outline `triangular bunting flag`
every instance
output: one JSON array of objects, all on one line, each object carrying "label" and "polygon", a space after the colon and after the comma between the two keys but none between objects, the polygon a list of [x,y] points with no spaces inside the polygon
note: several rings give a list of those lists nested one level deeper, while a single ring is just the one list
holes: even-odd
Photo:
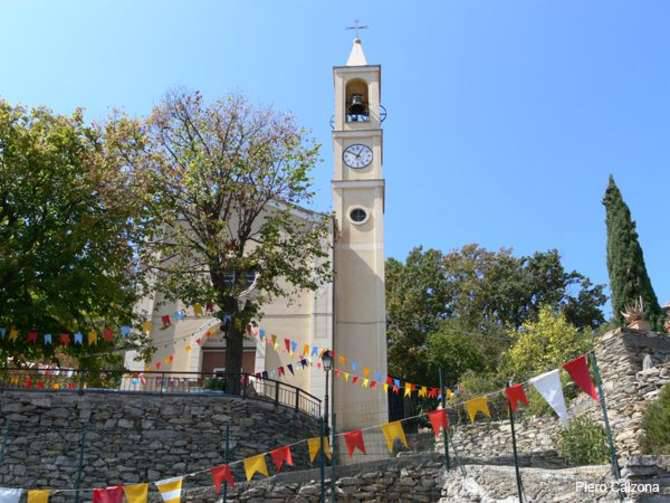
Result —
[{"label": "triangular bunting flag", "polygon": [[26,339],[27,343],[33,344],[37,343],[37,341],[39,334],[37,330],[30,330],[26,335]]},{"label": "triangular bunting flag", "polygon": [[445,409],[438,409],[428,413],[428,417],[432,426],[435,437],[439,436],[440,429],[444,429],[446,432],[448,428],[448,417],[447,413]]},{"label": "triangular bunting flag", "polygon": [[221,494],[221,486],[223,482],[227,483],[233,488],[235,483],[233,474],[231,469],[229,465],[221,465],[210,469],[217,496]]},{"label": "triangular bunting flag", "polygon": [[293,365],[288,363],[287,368],[291,374],[292,375],[296,375],[294,374]]},{"label": "triangular bunting flag", "polygon": [[[50,492],[49,490],[41,490],[35,489],[33,490],[29,490],[27,496],[27,503],[48,503]],[[131,503],[133,502],[128,502]]]},{"label": "triangular bunting flag", "polygon": [[122,486],[112,486],[105,488],[97,488],[93,489],[92,502],[95,503],[123,503],[123,494],[124,494]]},{"label": "triangular bunting flag", "polygon": [[[308,440],[308,447],[310,462],[314,463],[315,458],[321,449],[321,442],[320,437],[314,437],[309,439]],[[328,438],[323,436],[323,441],[324,449],[326,456],[329,460],[331,457],[331,453]]]},{"label": "triangular bunting flag", "polygon": [[143,322],[143,330],[146,335],[150,334],[152,330],[152,322],[148,320]]},{"label": "triangular bunting flag", "polygon": [[297,341],[292,340],[291,343],[291,352],[293,353],[297,352],[298,345]]},{"label": "triangular bunting flag", "polygon": [[73,334],[74,342],[75,344],[80,345],[83,343],[84,337],[82,332],[78,331],[77,332]]},{"label": "triangular bunting flag", "polygon": [[402,425],[401,421],[394,421],[383,425],[382,428],[385,439],[389,452],[393,453],[394,444],[396,439],[400,440],[403,445],[408,449],[408,444]]},{"label": "triangular bunting flag", "polygon": [[246,477],[247,481],[251,480],[256,473],[259,473],[267,477],[269,475],[265,459],[265,454],[261,454],[246,458],[245,458],[243,462]]},{"label": "triangular bunting flag", "polygon": [[284,338],[284,344],[286,352],[289,352],[290,354],[291,348],[291,343],[290,339],[286,338]]},{"label": "triangular bunting flag", "polygon": [[563,367],[569,374],[577,386],[597,401],[599,400],[598,393],[590,375],[586,356],[582,355],[563,365]]},{"label": "triangular bunting flag", "polygon": [[193,305],[193,308],[195,317],[199,318],[200,317],[203,315],[203,308],[201,304],[199,303],[197,303]]},{"label": "triangular bunting flag", "polygon": [[87,335],[87,343],[90,345],[92,345],[96,343],[97,341],[97,332],[96,334],[95,330],[90,330]]},{"label": "triangular bunting flag", "polygon": [[43,339],[44,344],[47,345],[51,345],[52,343],[52,334],[48,333],[46,334],[44,334]]},{"label": "triangular bunting flag", "polygon": [[366,378],[370,377],[369,376],[369,368],[363,368],[363,376]]},{"label": "triangular bunting flag", "polygon": [[311,356],[314,357],[318,357],[319,353],[319,349],[318,346],[312,346]]},{"label": "triangular bunting flag", "polygon": [[114,338],[114,336],[113,332],[110,328],[106,327],[103,331],[103,339],[107,342],[112,342]]},{"label": "triangular bunting flag", "polygon": [[348,432],[344,434],[344,438],[348,453],[349,456],[352,457],[354,451],[357,447],[363,454],[367,454],[366,453],[362,431],[360,429]]},{"label": "triangular bunting flag", "polygon": [[170,315],[162,315],[161,318],[162,328],[165,329],[171,326],[172,324]]},{"label": "triangular bunting flag", "polygon": [[490,411],[488,406],[488,402],[486,397],[477,397],[472,399],[465,402],[465,408],[467,412],[471,422],[474,422],[478,411],[479,412],[490,418]]},{"label": "triangular bunting flag", "polygon": [[149,483],[138,483],[140,484],[125,485],[123,488],[126,495],[127,503],[146,503],[148,499],[148,495]]},{"label": "triangular bunting flag", "polygon": [[280,472],[285,462],[289,466],[293,466],[293,460],[291,451],[289,446],[284,446],[279,448],[278,448],[271,451],[270,454],[277,473]]},{"label": "triangular bunting flag", "polygon": [[419,390],[418,395],[420,397],[427,397],[428,391],[427,387],[425,386],[421,386]]},{"label": "triangular bunting flag", "polygon": [[413,390],[414,385],[408,382],[405,382],[404,389],[404,397],[411,397],[411,394]]},{"label": "triangular bunting flag", "polygon": [[61,333],[59,336],[59,341],[61,345],[65,346],[69,346],[70,342],[70,335],[67,333]]},{"label": "triangular bunting flag", "polygon": [[523,388],[521,384],[514,384],[506,388],[504,392],[507,399],[513,412],[515,412],[518,408],[518,403],[521,402],[526,405],[528,405],[528,399]]},{"label": "triangular bunting flag", "polygon": [[155,484],[159,491],[164,502],[167,503],[180,503],[183,477],[173,477],[175,478],[166,479],[155,482]]},{"label": "triangular bunting flag", "polygon": [[15,488],[6,488],[0,487],[0,503],[18,503],[23,493],[23,489]]},{"label": "triangular bunting flag", "polygon": [[529,381],[553,409],[558,416],[561,422],[565,422],[569,419],[560,380],[560,370],[556,369],[530,379]]}]

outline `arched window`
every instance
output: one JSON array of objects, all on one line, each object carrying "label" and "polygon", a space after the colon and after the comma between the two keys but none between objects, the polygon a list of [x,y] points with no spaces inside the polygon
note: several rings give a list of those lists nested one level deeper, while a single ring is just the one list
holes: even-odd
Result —
[{"label": "arched window", "polygon": [[345,118],[346,122],[367,122],[369,118],[368,84],[364,81],[360,79],[354,79],[346,83],[346,113]]}]

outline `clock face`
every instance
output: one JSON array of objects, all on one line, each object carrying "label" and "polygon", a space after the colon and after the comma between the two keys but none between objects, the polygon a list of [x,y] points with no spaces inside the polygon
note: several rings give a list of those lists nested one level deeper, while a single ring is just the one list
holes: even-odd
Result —
[{"label": "clock face", "polygon": [[373,152],[367,145],[361,144],[352,144],[345,149],[343,153],[343,158],[344,162],[349,168],[360,169],[367,167],[372,162],[373,156]]}]

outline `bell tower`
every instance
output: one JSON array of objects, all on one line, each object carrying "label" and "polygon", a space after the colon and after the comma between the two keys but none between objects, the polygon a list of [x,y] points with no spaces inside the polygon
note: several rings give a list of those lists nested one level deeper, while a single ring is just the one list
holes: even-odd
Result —
[{"label": "bell tower", "polygon": [[[383,136],[382,125],[385,115],[381,102],[381,66],[367,63],[360,38],[356,36],[346,65],[333,67],[335,99],[335,114],[332,133],[334,164],[332,185],[334,207],[337,224],[334,257],[335,281],[335,328],[333,349],[336,353],[336,367],[358,376],[360,383],[354,384],[335,378],[333,389],[337,431],[368,426],[382,423],[388,420],[388,400],[383,388],[387,373],[387,350],[385,322],[384,257],[384,219],[385,187],[382,170],[383,152]],[[360,384],[366,379],[377,382],[375,389],[366,389]],[[339,356],[345,356],[348,361],[343,366]],[[358,369],[351,368],[354,361]]]}]

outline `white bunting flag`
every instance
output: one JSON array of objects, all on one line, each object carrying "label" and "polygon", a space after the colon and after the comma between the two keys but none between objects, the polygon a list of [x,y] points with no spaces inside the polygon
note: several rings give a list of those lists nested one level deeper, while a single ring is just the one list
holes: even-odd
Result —
[{"label": "white bunting flag", "polygon": [[19,503],[21,497],[24,490],[17,488],[0,488],[0,503]]},{"label": "white bunting flag", "polygon": [[180,503],[183,477],[176,477],[155,482],[163,500],[166,503]]},{"label": "white bunting flag", "polygon": [[568,418],[568,414],[560,380],[560,370],[556,369],[535,377],[529,380],[529,381],[555,411],[559,417],[560,422],[567,422]]}]

